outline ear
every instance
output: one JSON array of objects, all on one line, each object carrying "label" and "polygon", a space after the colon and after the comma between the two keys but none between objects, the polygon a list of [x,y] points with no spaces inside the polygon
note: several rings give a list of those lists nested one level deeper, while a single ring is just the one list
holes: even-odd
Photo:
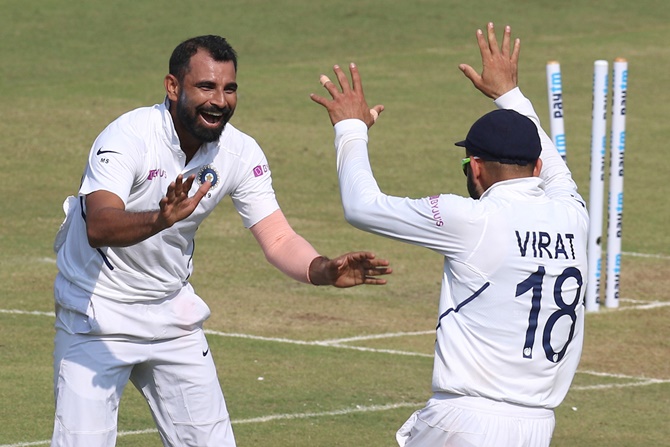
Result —
[{"label": "ear", "polygon": [[470,166],[470,168],[472,172],[473,178],[478,179],[482,176],[483,164],[481,159],[479,159],[471,157]]},{"label": "ear", "polygon": [[167,96],[170,102],[174,103],[178,100],[180,89],[179,82],[175,76],[171,74],[167,74],[164,80],[164,84]]},{"label": "ear", "polygon": [[538,160],[536,162],[533,172],[533,176],[538,177],[539,177],[542,167],[543,164],[541,159],[539,157]]}]

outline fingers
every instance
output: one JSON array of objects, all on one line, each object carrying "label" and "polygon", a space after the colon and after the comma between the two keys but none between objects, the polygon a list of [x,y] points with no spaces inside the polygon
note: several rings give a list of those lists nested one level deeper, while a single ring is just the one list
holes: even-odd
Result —
[{"label": "fingers", "polygon": [[324,107],[328,111],[331,122],[334,125],[343,120],[350,119],[358,119],[362,121],[370,128],[376,121],[383,110],[384,106],[380,104],[370,108],[366,102],[363,91],[362,80],[358,68],[354,63],[350,63],[349,68],[351,76],[351,84],[347,75],[339,65],[334,65],[333,68],[337,80],[337,84],[326,75],[322,74],[319,77],[319,82],[329,93],[332,98],[328,98],[315,94],[310,94],[310,99]]},{"label": "fingers", "polygon": [[181,193],[183,180],[183,175],[179,174],[173,183],[174,185],[174,192],[175,196],[177,196]]},{"label": "fingers", "polygon": [[511,27],[506,25],[503,33],[502,46],[501,45],[502,54],[505,58],[509,58],[510,54],[511,31]]},{"label": "fingers", "polygon": [[388,281],[385,279],[379,277],[383,275],[388,275],[393,272],[392,268],[388,267],[388,262],[384,261],[384,265],[379,265],[372,268],[368,268],[364,269],[364,276],[363,280],[365,285],[385,285]]},{"label": "fingers", "polygon": [[[339,65],[334,65],[333,69],[340,85],[343,94],[345,94],[351,90],[351,86],[350,88],[349,82],[346,75]],[[351,69],[351,64],[350,67]]]},{"label": "fingers", "polygon": [[197,205],[201,200],[207,193],[211,187],[211,182],[209,181],[205,181],[196,192],[193,197],[194,200]]},{"label": "fingers", "polygon": [[373,270],[381,272],[387,270],[385,269],[389,269],[389,261],[385,259],[378,259],[374,258],[376,259],[368,259],[365,263],[365,267]]},{"label": "fingers", "polygon": [[167,202],[171,202],[174,201],[175,195],[175,189],[176,185],[175,182],[171,182],[169,186],[168,187],[166,194],[164,198]]},{"label": "fingers", "polygon": [[343,260],[347,258],[352,261],[357,262],[369,262],[375,259],[375,254],[371,252],[366,252],[360,251],[358,252],[351,252],[344,255],[340,258]]},{"label": "fingers", "polygon": [[382,105],[377,105],[370,109],[370,112],[373,118],[373,122],[376,122],[379,116],[384,109],[384,106]]},{"label": "fingers", "polygon": [[518,49],[519,41],[517,38],[514,42],[514,46],[510,57],[511,39],[511,28],[509,25],[505,26],[501,46],[498,45],[494,24],[490,21],[487,25],[487,34],[485,38],[483,31],[479,29],[477,30],[476,35],[482,57],[489,55],[497,55],[502,54],[503,57],[510,58],[518,57]]},{"label": "fingers", "polygon": [[[357,67],[353,62],[349,65],[352,81],[351,86],[345,73],[339,65],[334,65],[333,69],[343,94],[345,94],[351,90],[362,93],[362,81]],[[327,75],[322,74],[319,79],[319,81],[331,94],[339,92],[337,88]]]},{"label": "fingers", "polygon": [[[392,273],[392,270],[389,266],[389,261],[385,259],[377,259],[375,254],[370,252],[354,252],[347,255],[349,261],[355,265],[357,264],[361,270],[365,278],[386,275]],[[341,258],[341,266],[345,265],[345,259]]]},{"label": "fingers", "polygon": [[366,277],[364,281],[365,286],[366,285],[383,285],[387,284],[387,280],[386,279],[378,278],[372,278]]},{"label": "fingers", "polygon": [[476,85],[481,81],[481,77],[477,71],[474,68],[467,64],[461,64],[460,63],[459,68],[468,79],[469,79]]},{"label": "fingers", "polygon": [[165,198],[167,199],[167,203],[171,203],[175,201],[177,197],[181,194],[182,186],[182,181],[183,177],[180,173],[175,180],[176,181],[171,182],[167,190]]},{"label": "fingers", "polygon": [[363,91],[362,82],[357,66],[353,63],[351,63],[349,67],[351,75],[352,80],[353,90],[360,93],[362,95],[363,95]]},{"label": "fingers", "polygon": [[487,23],[488,44],[491,54],[496,55],[500,53],[500,50],[497,43],[497,38],[496,38],[494,26],[492,22]]},{"label": "fingers", "polygon": [[193,174],[187,178],[182,184],[182,191],[187,194],[190,190],[194,180],[195,180],[195,175]]},{"label": "fingers", "polygon": [[520,40],[516,38],[512,44],[511,32],[512,32],[510,25],[505,26],[502,41],[500,48],[498,46],[493,22],[487,25],[488,39],[488,43],[489,49],[492,54],[501,54],[505,59],[509,59],[513,63],[517,63],[520,49]]},{"label": "fingers", "polygon": [[[165,205],[175,205],[188,199],[188,194],[192,186],[195,179],[195,175],[191,175],[185,180],[183,179],[183,175],[179,174],[175,180],[169,185],[165,197],[160,201]],[[194,196],[198,202],[203,198],[211,186],[211,182],[207,181],[202,184]]]},{"label": "fingers", "polygon": [[321,74],[319,80],[319,81],[324,88],[330,93],[333,98],[339,93],[337,86],[331,81],[329,77],[323,74]]},{"label": "fingers", "polygon": [[[349,83],[345,73],[344,73],[339,65],[334,65],[333,70],[343,93],[350,90]],[[327,89],[332,96],[339,92],[337,86],[333,83],[329,77],[324,74],[320,74],[319,81],[323,87]]]},{"label": "fingers", "polygon": [[175,198],[177,198],[184,194],[184,186],[183,175],[179,174],[176,179],[174,183],[175,187],[174,188],[174,192]]},{"label": "fingers", "polygon": [[[324,74],[321,74],[319,78],[320,83],[330,94],[333,99],[337,96],[340,92],[336,85],[332,82],[330,78]],[[311,93],[310,97],[313,101],[327,108],[327,106],[330,101],[324,97]],[[339,66],[335,65],[334,70],[339,69]]]},{"label": "fingers", "polygon": [[190,189],[195,178],[195,175],[192,175],[184,181],[183,179],[183,175],[179,174],[175,180],[175,181],[170,184],[166,196],[170,203],[176,200],[183,200],[184,197],[187,196]]},{"label": "fingers", "polygon": [[320,96],[313,93],[311,94],[310,95],[310,99],[318,104],[319,104],[327,108],[327,105],[329,100],[321,96]]},{"label": "fingers", "polygon": [[511,62],[516,65],[518,64],[519,57],[520,51],[520,39],[517,38],[516,40],[515,38],[513,50],[511,57]]},{"label": "fingers", "polygon": [[367,277],[371,277],[385,275],[390,274],[393,272],[392,268],[387,265],[385,266],[379,266],[369,269],[368,268],[365,272],[365,276]]},{"label": "fingers", "polygon": [[[511,26],[506,26],[503,36],[502,49],[502,53],[505,58],[510,60],[513,64],[517,64],[519,56],[520,50],[520,39],[516,38],[512,44],[511,35]],[[510,47],[512,52],[510,53]]]},{"label": "fingers", "polygon": [[478,45],[480,49],[480,53],[483,61],[484,60],[490,55],[489,43],[484,36],[484,35],[481,29],[476,30],[476,37]]}]

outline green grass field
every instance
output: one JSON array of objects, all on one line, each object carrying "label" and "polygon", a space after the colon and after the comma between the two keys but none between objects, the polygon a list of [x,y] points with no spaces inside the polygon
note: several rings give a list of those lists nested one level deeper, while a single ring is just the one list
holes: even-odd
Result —
[{"label": "green grass field", "polygon": [[[317,288],[293,282],[270,267],[228,201],[200,229],[192,283],[214,311],[206,325],[239,446],[394,446],[394,432],[430,395],[433,337],[442,260],[435,253],[365,234],[348,225],[343,219],[334,164],[333,133],[326,113],[307,96],[320,91],[319,74],[330,74],[332,65],[355,61],[361,69],[369,103],[383,103],[387,109],[371,132],[371,160],[381,188],[389,194],[418,197],[441,192],[467,193],[460,167],[461,152],[449,149],[479,116],[493,107],[456,68],[462,62],[480,67],[474,32],[490,21],[512,25],[514,36],[522,38],[520,84],[548,129],[545,63],[557,59],[562,67],[568,161],[583,196],[588,199],[593,61],[624,56],[629,62],[621,307],[588,314],[585,351],[573,386],[558,414],[553,446],[668,446],[670,391],[670,209],[667,205],[669,164],[665,151],[670,138],[667,112],[670,101],[670,50],[664,40],[670,29],[670,10],[665,1],[510,0],[466,2],[452,0],[382,1],[254,0],[185,2],[129,1],[4,0],[0,17],[0,103],[1,169],[8,177],[1,188],[0,269],[0,447],[48,445],[52,429],[53,405],[51,357],[53,330],[52,282],[56,272],[52,241],[62,217],[61,204],[66,195],[75,193],[92,139],[114,118],[132,108],[161,102],[169,52],[185,38],[210,32],[226,36],[239,53],[239,101],[233,124],[256,138],[269,158],[279,202],[294,228],[326,256],[367,248],[392,261],[395,272],[387,286],[347,289]],[[118,446],[156,447],[161,445],[146,405],[131,385],[122,399]]]}]

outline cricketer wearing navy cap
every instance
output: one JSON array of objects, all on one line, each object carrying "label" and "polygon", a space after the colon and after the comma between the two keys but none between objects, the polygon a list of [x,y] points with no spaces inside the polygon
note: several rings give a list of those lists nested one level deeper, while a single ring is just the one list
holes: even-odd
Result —
[{"label": "cricketer wearing navy cap", "polygon": [[[511,38],[511,27],[506,27],[499,48],[492,23],[488,23],[486,33],[477,29],[476,36],[482,62],[481,74],[468,64],[458,66],[478,90],[493,100],[498,110],[487,114],[475,122],[461,146],[465,146],[465,170],[472,198],[448,192],[436,192],[419,198],[385,194],[373,174],[369,154],[368,127],[377,124],[364,95],[358,66],[349,65],[353,87],[339,64],[334,67],[338,85],[326,78],[322,83],[332,99],[312,94],[312,99],[327,109],[335,134],[337,172],[345,220],[361,230],[431,250],[444,258],[435,330],[435,350],[432,383],[433,394],[424,407],[413,413],[396,434],[399,447],[421,447],[432,446],[467,447],[500,446],[549,447],[555,424],[554,410],[564,399],[577,369],[583,345],[585,280],[588,276],[587,248],[588,214],[569,170],[549,136],[541,129],[539,119],[532,105],[517,86],[519,41]],[[384,106],[376,105],[372,108],[379,115]]]},{"label": "cricketer wearing navy cap", "polygon": [[477,199],[494,183],[505,180],[539,175],[542,163],[539,157],[542,149],[541,143],[536,125],[527,117],[513,110],[507,109],[497,109],[482,116],[471,127],[465,140],[455,143],[456,146],[465,147],[467,156],[462,161],[463,171],[467,178],[468,191],[471,197]]}]

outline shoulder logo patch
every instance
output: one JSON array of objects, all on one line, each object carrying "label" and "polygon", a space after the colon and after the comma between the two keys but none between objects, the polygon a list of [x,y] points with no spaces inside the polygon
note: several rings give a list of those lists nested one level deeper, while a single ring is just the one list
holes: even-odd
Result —
[{"label": "shoulder logo patch", "polygon": [[261,176],[267,172],[268,172],[268,166],[266,165],[259,165],[255,167],[254,166],[253,171],[254,177],[258,177]]},{"label": "shoulder logo patch", "polygon": [[211,182],[210,190],[212,190],[218,185],[219,181],[219,175],[217,171],[214,167],[210,165],[205,165],[199,172],[197,176],[197,182],[201,185],[207,181]]}]

